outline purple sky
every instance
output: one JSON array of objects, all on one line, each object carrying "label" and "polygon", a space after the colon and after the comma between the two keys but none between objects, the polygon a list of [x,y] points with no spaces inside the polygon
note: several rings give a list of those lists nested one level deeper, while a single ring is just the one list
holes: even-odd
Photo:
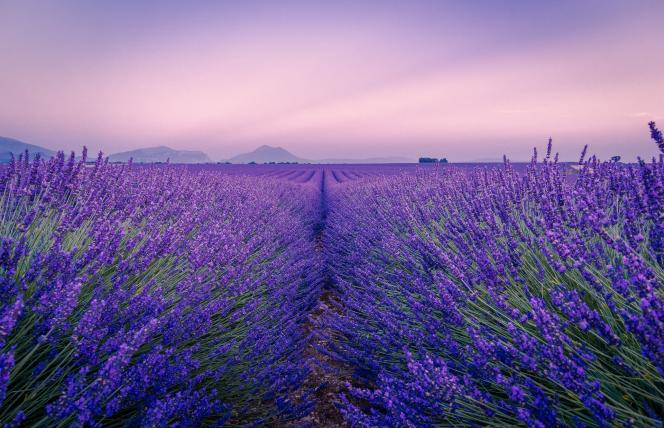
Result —
[{"label": "purple sky", "polygon": [[549,136],[564,159],[576,159],[584,143],[603,158],[619,153],[626,159],[657,154],[656,147],[648,138],[646,122],[657,119],[664,126],[664,1],[485,1],[219,2],[49,1],[1,0],[0,11],[0,134],[54,149],[103,149],[105,153],[164,144],[174,148],[204,150],[214,159],[226,158],[264,144],[280,145],[305,158],[442,155],[456,161],[498,158],[504,153],[516,160],[527,159],[533,146],[544,147]]}]

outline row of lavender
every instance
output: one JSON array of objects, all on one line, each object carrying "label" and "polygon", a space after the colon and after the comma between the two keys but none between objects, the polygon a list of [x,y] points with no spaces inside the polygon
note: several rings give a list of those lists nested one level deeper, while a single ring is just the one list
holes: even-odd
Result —
[{"label": "row of lavender", "polygon": [[[354,426],[467,426],[471,425],[588,426],[661,426],[664,422],[664,160],[628,165],[587,160],[576,179],[570,180],[550,154],[541,162],[534,160],[525,173],[517,173],[507,161],[503,168],[464,170],[452,167],[348,183],[331,188],[327,227],[326,254],[344,309],[326,326],[335,336],[334,356],[354,369],[354,382],[341,398],[344,417]],[[653,125],[653,136],[664,144]]]},{"label": "row of lavender", "polygon": [[147,167],[107,165],[100,158],[94,166],[60,155],[48,161],[20,159],[1,172],[0,189],[0,425],[140,425],[145,426],[219,424],[269,423],[294,417],[308,409],[306,400],[295,404],[290,398],[307,373],[303,350],[307,343],[300,327],[317,296],[321,263],[314,255],[312,236],[320,206],[318,188],[256,177],[229,176],[210,170],[195,170],[178,166]]}]

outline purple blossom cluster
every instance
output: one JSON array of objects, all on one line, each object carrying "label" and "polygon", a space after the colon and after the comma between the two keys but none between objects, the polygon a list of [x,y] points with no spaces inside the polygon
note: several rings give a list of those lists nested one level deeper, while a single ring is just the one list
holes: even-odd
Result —
[{"label": "purple blossom cluster", "polygon": [[428,169],[342,184],[330,189],[325,256],[344,308],[328,323],[339,339],[328,352],[354,370],[354,379],[342,397],[341,411],[352,426],[478,426],[482,425],[573,426],[663,426],[664,417],[664,158],[630,165],[583,158],[580,171],[552,159],[550,146],[544,159],[538,162],[536,152],[527,168],[517,171],[507,159],[503,167]]},{"label": "purple blossom cluster", "polygon": [[309,369],[302,353],[307,342],[301,326],[317,297],[322,263],[314,254],[312,235],[319,208],[319,188],[247,175],[232,176],[205,169],[198,170],[176,165],[156,166],[109,165],[100,155],[95,164],[61,154],[47,161],[21,156],[0,172],[0,406],[0,424],[103,426],[116,424],[146,426],[269,423],[286,420],[308,411],[308,398],[292,398]]}]

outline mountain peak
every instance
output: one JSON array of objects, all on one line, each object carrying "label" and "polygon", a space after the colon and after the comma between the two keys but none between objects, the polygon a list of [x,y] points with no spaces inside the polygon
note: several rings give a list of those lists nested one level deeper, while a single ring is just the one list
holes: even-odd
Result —
[{"label": "mountain peak", "polygon": [[287,152],[289,152],[287,150],[282,147],[278,146],[262,145],[261,146],[254,150],[254,152],[274,151]]},{"label": "mountain peak", "polygon": [[22,141],[12,138],[0,136],[0,163],[8,162],[11,158],[12,152],[16,157],[26,151],[27,149],[31,157],[38,154],[43,158],[48,158],[54,155],[54,151],[38,146],[22,142]]},{"label": "mountain peak", "polygon": [[131,158],[134,162],[141,163],[164,162],[169,159],[171,163],[203,163],[211,161],[205,153],[200,151],[176,150],[166,146],[156,146],[123,152],[113,154],[109,156],[109,160],[113,162],[126,162]]},{"label": "mountain peak", "polygon": [[266,145],[262,145],[251,152],[238,155],[230,159],[231,162],[236,163],[245,163],[254,162],[258,163],[279,162],[308,162],[307,160],[297,157],[284,148]]}]

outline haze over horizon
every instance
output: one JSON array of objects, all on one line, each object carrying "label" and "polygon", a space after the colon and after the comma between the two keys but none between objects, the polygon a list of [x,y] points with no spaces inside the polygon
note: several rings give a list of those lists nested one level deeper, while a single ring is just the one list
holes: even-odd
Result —
[{"label": "haze over horizon", "polygon": [[657,155],[645,126],[649,120],[664,121],[664,24],[664,1],[474,2],[429,1],[391,2],[174,2],[3,1],[0,5],[0,134],[53,149],[117,152],[164,144],[178,150],[203,150],[215,160],[229,158],[262,145],[280,146],[306,159],[434,155],[458,161],[500,157],[504,153],[516,160],[527,159],[533,146],[544,147],[549,136],[565,161],[577,158],[584,144],[604,159],[617,153],[626,160]]}]

